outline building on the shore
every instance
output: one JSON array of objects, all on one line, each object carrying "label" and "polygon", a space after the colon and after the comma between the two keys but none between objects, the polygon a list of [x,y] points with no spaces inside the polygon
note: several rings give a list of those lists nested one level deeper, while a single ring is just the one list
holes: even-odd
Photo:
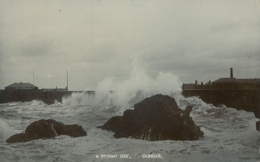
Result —
[{"label": "building on the shore", "polygon": [[5,87],[5,91],[10,91],[25,90],[30,90],[45,91],[68,91],[68,90],[67,86],[66,88],[46,88],[40,89],[36,86],[30,83],[25,83],[19,82],[21,83],[14,83],[10,85]]},{"label": "building on the shore", "polygon": [[5,87],[5,90],[9,91],[10,90],[38,90],[38,87],[30,83],[25,83],[19,82],[21,83],[14,83],[10,85]]},{"label": "building on the shore", "polygon": [[216,80],[212,82],[210,81],[205,84],[204,85],[202,81],[201,84],[198,84],[196,79],[195,83],[188,84],[184,84],[184,82],[182,88],[183,90],[194,89],[231,89],[235,90],[254,89],[259,89],[260,85],[260,79],[255,78],[237,79],[233,77],[233,70],[234,69],[230,68],[230,77],[228,78],[221,78]]}]

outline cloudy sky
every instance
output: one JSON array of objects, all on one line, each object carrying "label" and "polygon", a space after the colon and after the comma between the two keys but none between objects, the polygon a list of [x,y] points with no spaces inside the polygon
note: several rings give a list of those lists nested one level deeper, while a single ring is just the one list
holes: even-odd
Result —
[{"label": "cloudy sky", "polygon": [[20,1],[11,0],[1,0],[0,5],[0,89],[15,82],[33,82],[32,71],[35,73],[34,84],[40,88],[66,88],[66,71],[69,71],[69,90],[94,90],[100,82],[106,78],[113,77],[118,80],[123,81],[128,79],[134,66],[140,66],[150,78],[154,78],[160,73],[170,73],[179,77],[180,81],[190,83],[196,80],[205,82],[209,80],[213,81],[221,77],[229,77],[229,68],[233,66],[235,78],[260,78],[260,0],[254,0],[149,0],[140,1],[136,0],[27,0]]}]

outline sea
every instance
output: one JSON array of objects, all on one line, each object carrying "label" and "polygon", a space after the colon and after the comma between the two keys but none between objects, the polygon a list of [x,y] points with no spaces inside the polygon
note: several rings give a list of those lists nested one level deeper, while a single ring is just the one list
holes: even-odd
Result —
[{"label": "sea", "polygon": [[[258,120],[253,113],[235,109],[224,105],[213,106],[212,104],[206,104],[198,97],[192,97],[186,98],[181,95],[181,84],[176,76],[169,73],[160,73],[157,77],[153,79],[147,76],[139,75],[133,75],[126,81],[117,82],[112,78],[107,79],[100,83],[95,94],[90,94],[86,92],[78,93],[73,93],[70,97],[63,98],[62,103],[58,102],[48,105],[41,101],[35,100],[28,102],[13,102],[0,104],[0,161],[3,162],[105,162],[120,161],[151,161],[192,162],[196,161],[237,162],[241,161],[252,162],[260,162],[260,155],[259,151],[260,141],[260,134],[256,129],[255,124]],[[103,125],[109,119],[114,116],[122,115],[125,110],[129,109],[133,109],[134,104],[146,98],[159,93],[170,96],[174,98],[181,109],[185,109],[187,105],[192,105],[193,108],[190,115],[196,124],[204,132],[204,136],[194,141],[176,141],[172,140],[158,141],[150,141],[127,138],[114,138],[113,133],[96,127]],[[84,137],[74,138],[64,135],[49,139],[43,139],[20,143],[14,143],[10,144],[6,143],[6,139],[15,134],[23,132],[30,123],[42,119],[52,119],[65,124],[76,124],[81,125],[88,135]]]}]

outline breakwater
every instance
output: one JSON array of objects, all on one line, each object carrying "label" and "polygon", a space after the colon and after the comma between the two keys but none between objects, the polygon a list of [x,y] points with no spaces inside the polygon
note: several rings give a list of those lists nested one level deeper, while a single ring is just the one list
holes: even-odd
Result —
[{"label": "breakwater", "polygon": [[94,91],[42,91],[24,90],[10,91],[0,90],[0,103],[15,102],[26,102],[34,100],[40,100],[47,104],[52,104],[56,102],[54,101],[62,102],[62,98],[70,96],[73,93],[79,93],[83,92],[88,93],[94,93]]},{"label": "breakwater", "polygon": [[212,104],[216,106],[223,104],[229,107],[232,107],[236,109],[241,110],[241,109],[246,111],[253,112],[257,118],[260,118],[260,90],[255,89],[245,90],[234,90],[226,89],[228,90],[222,89],[204,89],[206,90],[200,89],[186,89],[182,91],[182,95],[186,97],[198,96],[199,97],[205,102],[209,104]]}]

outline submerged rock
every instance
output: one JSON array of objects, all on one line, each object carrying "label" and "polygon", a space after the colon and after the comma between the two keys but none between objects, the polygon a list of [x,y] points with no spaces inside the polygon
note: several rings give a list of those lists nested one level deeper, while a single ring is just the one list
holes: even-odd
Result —
[{"label": "submerged rock", "polygon": [[151,141],[166,140],[195,140],[203,136],[204,133],[195,124],[191,117],[189,115],[193,107],[189,106],[184,110],[180,109],[177,105],[175,101],[172,97],[165,95],[158,94],[149,98],[147,98],[140,102],[134,105],[134,110],[126,110],[122,116],[116,116],[109,119],[104,125],[99,127],[99,128],[110,131],[115,132],[114,136],[117,138],[128,137],[147,140]]},{"label": "submerged rock", "polygon": [[36,121],[32,123],[26,128],[25,133],[16,134],[12,136],[6,140],[7,143],[24,142],[25,142],[37,139],[46,139],[55,137],[61,135],[67,135],[73,137],[78,137],[85,136],[87,135],[86,131],[83,130],[82,126],[79,126],[75,124],[73,125],[66,125],[62,123],[56,121],[52,119],[44,120],[43,118],[42,120]]}]

